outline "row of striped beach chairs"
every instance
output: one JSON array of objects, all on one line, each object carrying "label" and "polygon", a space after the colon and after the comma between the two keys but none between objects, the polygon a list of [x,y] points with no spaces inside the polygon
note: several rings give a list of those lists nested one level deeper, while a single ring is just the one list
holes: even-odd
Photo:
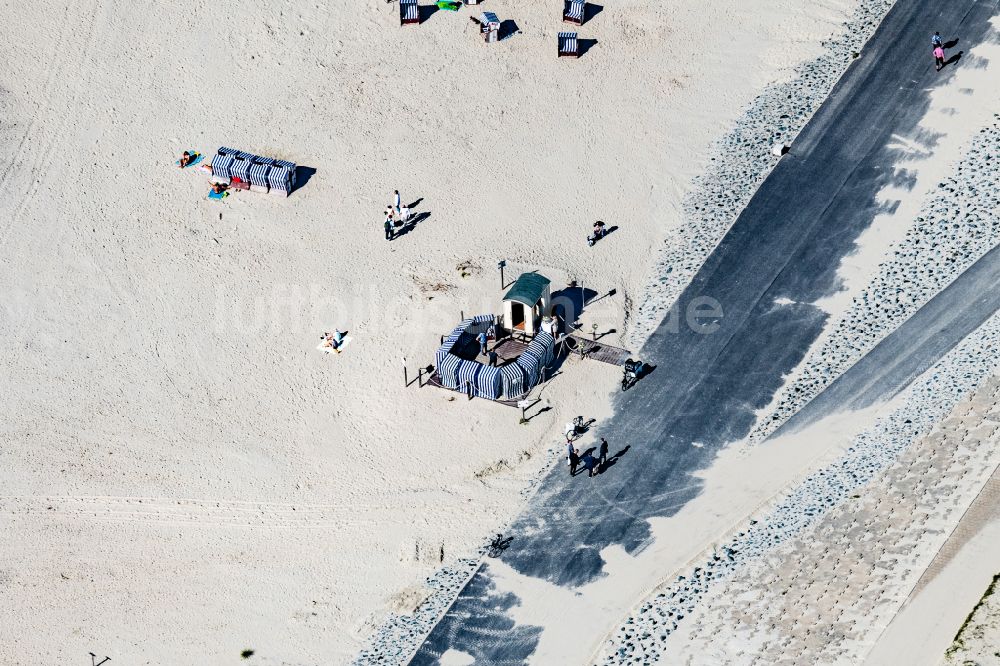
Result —
[{"label": "row of striped beach chairs", "polygon": [[297,164],[291,162],[264,157],[221,146],[211,162],[212,181],[258,192],[275,194],[281,196],[288,196],[295,186]]},{"label": "row of striped beach chairs", "polygon": [[[577,32],[560,32],[558,35],[558,56],[578,58],[580,55],[580,44]],[[585,20],[586,6],[585,0],[565,0],[562,21],[582,26]]]},{"label": "row of striped beach chairs", "polygon": [[[564,0],[563,21],[582,26],[585,20],[586,6],[585,0]],[[401,25],[416,25],[420,23],[420,13],[418,4],[418,0],[399,0],[399,16]]]},{"label": "row of striped beach chairs", "polygon": [[[577,58],[581,55],[580,41],[576,32],[558,32],[558,57],[570,57]],[[586,16],[586,0],[564,0],[563,21],[583,26]],[[409,25],[418,25],[420,21],[420,10],[416,0],[399,0],[400,24],[404,26]],[[499,23],[494,14],[487,14],[494,22]]]}]

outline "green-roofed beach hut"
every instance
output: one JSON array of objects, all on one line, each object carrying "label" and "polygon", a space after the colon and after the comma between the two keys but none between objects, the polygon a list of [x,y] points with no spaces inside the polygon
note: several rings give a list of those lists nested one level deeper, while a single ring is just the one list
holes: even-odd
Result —
[{"label": "green-roofed beach hut", "polygon": [[525,273],[519,276],[503,298],[504,318],[504,327],[514,332],[519,332],[529,336],[534,336],[538,330],[542,318],[550,316],[551,312],[550,280],[541,274],[535,273]]}]

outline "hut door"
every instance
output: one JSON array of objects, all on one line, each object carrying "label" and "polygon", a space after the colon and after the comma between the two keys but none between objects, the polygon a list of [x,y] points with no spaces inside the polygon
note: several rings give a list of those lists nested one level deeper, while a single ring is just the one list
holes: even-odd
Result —
[{"label": "hut door", "polygon": [[524,307],[521,303],[515,302],[511,302],[511,313],[512,317],[511,328],[513,329],[524,330],[525,316]]}]

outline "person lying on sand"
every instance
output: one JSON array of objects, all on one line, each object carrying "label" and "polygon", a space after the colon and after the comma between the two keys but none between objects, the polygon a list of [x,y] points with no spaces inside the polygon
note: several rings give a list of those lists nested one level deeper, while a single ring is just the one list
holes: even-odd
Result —
[{"label": "person lying on sand", "polygon": [[179,167],[184,168],[190,164],[194,159],[194,155],[188,151],[184,151],[179,161]]},{"label": "person lying on sand", "polygon": [[324,332],[321,338],[324,341],[322,346],[331,348],[338,353],[340,353],[340,348],[343,343],[344,337],[344,333],[337,329],[332,333],[328,333]]},{"label": "person lying on sand", "polygon": [[224,192],[228,189],[228,185],[221,183],[213,183],[211,186],[212,191],[217,194],[220,194]]}]

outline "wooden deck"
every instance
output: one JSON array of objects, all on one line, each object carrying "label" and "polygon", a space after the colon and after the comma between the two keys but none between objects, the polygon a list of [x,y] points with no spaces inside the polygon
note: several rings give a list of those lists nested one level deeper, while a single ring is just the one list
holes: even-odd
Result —
[{"label": "wooden deck", "polygon": [[522,354],[524,350],[528,347],[527,343],[517,339],[508,337],[502,340],[492,348],[497,354],[501,363],[509,359],[515,359]]},{"label": "wooden deck", "polygon": [[566,348],[572,353],[576,353],[584,358],[598,361],[618,366],[623,366],[626,359],[631,356],[631,352],[625,349],[616,347],[580,336],[571,333],[565,340]]}]

